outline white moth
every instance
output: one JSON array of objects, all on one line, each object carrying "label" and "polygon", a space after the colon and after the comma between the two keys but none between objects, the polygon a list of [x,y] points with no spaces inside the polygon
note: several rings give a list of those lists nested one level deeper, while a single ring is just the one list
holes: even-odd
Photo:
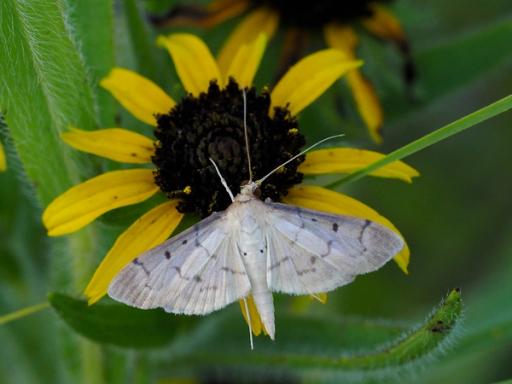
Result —
[{"label": "white moth", "polygon": [[225,211],[215,213],[159,246],[139,256],[124,268],[111,282],[108,293],[114,299],[135,307],[146,309],[160,307],[172,314],[205,315],[252,295],[263,324],[272,340],[275,335],[274,310],[272,291],[295,295],[313,295],[330,291],[353,281],[356,276],[379,269],[403,248],[404,242],[397,234],[374,222],[349,216],[330,214],[269,201],[262,201],[254,195],[261,184],[273,171],[258,181],[250,181],[241,187],[240,193],[234,197],[220,173],[221,180],[232,199],[232,203]]}]

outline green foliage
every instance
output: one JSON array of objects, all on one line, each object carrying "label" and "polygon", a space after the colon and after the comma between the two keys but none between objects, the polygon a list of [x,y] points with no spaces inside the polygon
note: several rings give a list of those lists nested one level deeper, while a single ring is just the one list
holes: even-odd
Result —
[{"label": "green foliage", "polygon": [[[401,371],[407,370],[409,365],[443,349],[447,339],[451,335],[461,316],[461,299],[459,290],[453,290],[423,323],[405,332],[403,324],[381,322],[362,319],[353,320],[325,317],[283,315],[277,314],[278,335],[275,343],[268,340],[257,340],[254,352],[247,347],[247,330],[221,321],[214,330],[196,332],[203,336],[198,339],[193,334],[187,339],[192,345],[190,351],[176,361],[176,365],[196,364],[205,368],[220,367],[229,367],[237,370],[246,369],[270,372],[288,371],[307,376],[314,375],[320,378],[351,376],[356,372],[360,375],[373,376],[394,369],[391,375],[396,375]],[[278,326],[286,323],[286,327]]]},{"label": "green foliage", "polygon": [[482,70],[490,71],[510,61],[509,48],[512,31],[512,20],[505,18],[504,20],[483,27],[476,31],[464,34],[446,42],[441,43],[429,49],[419,52],[416,56],[420,71],[422,100],[433,101],[451,91],[455,90],[464,85],[479,78]]},{"label": "green foliage", "polygon": [[115,102],[109,93],[98,86],[101,79],[106,76],[116,61],[114,47],[113,0],[90,0],[86,1],[74,0],[68,0],[69,17],[71,26],[71,37],[75,39],[75,43],[85,63],[86,69],[86,74],[92,87],[92,91],[97,102],[96,107],[98,109],[100,126],[114,126]]},{"label": "green foliage", "polygon": [[383,158],[364,168],[356,171],[340,180],[329,185],[330,188],[335,188],[344,184],[356,181],[376,170],[395,161],[404,159],[404,158],[435,144],[476,125],[486,120],[512,109],[512,94],[462,118],[436,130],[390,153]]},{"label": "green foliage", "polygon": [[318,377],[343,377],[360,376],[385,376],[401,374],[407,371],[411,364],[420,363],[427,358],[442,351],[453,334],[461,315],[461,299],[459,290],[453,290],[423,323],[407,330],[403,323],[363,319],[345,319],[334,316],[299,315],[290,313],[276,313],[278,330],[277,341],[273,342],[262,336],[256,340],[255,350],[251,351],[248,345],[247,327],[243,321],[239,312],[231,310],[222,314],[212,315],[210,321],[204,322],[198,327],[191,328],[192,321],[188,318],[167,314],[160,310],[143,311],[116,304],[100,304],[89,307],[85,301],[76,300],[61,294],[50,294],[50,303],[64,321],[77,332],[84,336],[101,343],[133,348],[163,347],[179,334],[183,336],[177,343],[187,343],[177,349],[173,362],[168,363],[168,369],[189,367],[209,370],[213,367],[239,371],[246,369],[261,371],[270,374],[290,371],[307,377],[320,369],[324,373]]},{"label": "green foliage", "polygon": [[[512,79],[509,49],[512,19],[508,0],[468,1],[431,0],[428,4],[400,1],[393,5],[409,34],[419,74],[412,99],[407,97],[400,76],[400,61],[395,50],[365,36],[359,53],[365,60],[364,73],[374,82],[385,107],[385,144],[379,151],[391,152],[384,160],[342,179],[326,179],[324,183],[342,186],[389,217],[405,235],[412,249],[411,275],[406,277],[390,266],[329,295],[328,305],[310,304],[298,312],[294,298],[276,297],[277,339],[274,343],[263,336],[255,339],[255,352],[249,349],[248,331],[236,304],[208,317],[194,318],[166,314],[161,311],[139,311],[107,300],[90,307],[78,298],[93,271],[118,234],[159,199],[106,214],[97,223],[64,240],[47,239],[40,222],[41,208],[72,185],[116,165],[65,147],[58,135],[73,124],[85,130],[117,125],[149,134],[151,130],[130,116],[97,83],[115,65],[134,69],[154,80],[178,99],[182,91],[165,51],[154,46],[157,31],[147,22],[145,7],[160,14],[176,1],[102,0],[4,0],[0,2],[0,132],[8,153],[9,171],[0,177],[0,382],[97,383],[153,382],[158,379],[186,378],[238,382],[309,382],[419,383],[446,382],[451,384],[496,382],[512,376],[509,364],[512,339],[511,284],[512,256],[510,217],[509,144],[512,139],[509,113],[485,122],[510,108]],[[346,142],[371,147],[348,92],[339,84],[301,114],[301,127],[310,142],[337,133],[346,132]],[[409,159],[423,175],[412,187],[362,177],[372,169],[413,154]],[[257,79],[258,84],[271,84],[283,36],[279,35],[271,44]],[[425,320],[414,326],[410,321],[429,311],[432,302],[453,285],[464,287],[464,326],[460,328],[461,308],[459,292],[453,290]],[[43,301],[48,292],[63,292],[50,295],[52,309],[10,322],[9,313]],[[234,20],[220,27],[198,31],[215,51],[238,21]],[[444,140],[482,122],[483,129],[466,131],[455,140]],[[314,48],[325,46],[319,35],[312,38]],[[188,217],[180,229],[192,224],[196,218]]]},{"label": "green foliage", "polygon": [[185,329],[188,321],[182,317],[171,317],[160,310],[143,311],[117,304],[101,304],[90,306],[84,301],[75,300],[65,295],[53,293],[49,297],[49,301],[60,317],[77,332],[97,342],[124,347],[139,348],[156,347],[168,344],[174,337]]},{"label": "green foliage", "polygon": [[69,28],[63,16],[64,10],[62,4],[50,1],[41,1],[21,2],[13,0],[8,0],[1,3],[0,44],[0,71],[2,75],[2,86],[0,90],[0,109],[5,119],[17,151],[31,184],[35,187],[40,200],[45,204],[63,190],[79,180],[80,173],[76,163],[76,156],[70,150],[66,150],[58,135],[71,124],[89,129],[94,128],[96,119],[91,88],[87,80],[84,64],[69,33]]}]

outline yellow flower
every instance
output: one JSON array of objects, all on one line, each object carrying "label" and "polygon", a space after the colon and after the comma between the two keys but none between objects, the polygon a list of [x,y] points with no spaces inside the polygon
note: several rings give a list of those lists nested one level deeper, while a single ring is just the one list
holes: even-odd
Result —
[{"label": "yellow flower", "polygon": [[0,143],[0,171],[5,171],[7,167],[6,160],[6,158],[3,146],[2,147],[2,143]]},{"label": "yellow flower", "polygon": [[[221,69],[204,43],[194,35],[174,34],[167,37],[158,37],[158,43],[169,51],[181,81],[188,94],[178,104],[152,81],[126,69],[114,68],[101,83],[127,110],[140,120],[155,127],[155,140],[122,128],[110,128],[93,131],[84,131],[74,128],[61,135],[64,141],[79,150],[119,162],[133,164],[152,164],[152,167],[140,167],[107,172],[73,187],[56,198],[43,212],[43,222],[50,236],[60,236],[77,231],[110,210],[142,202],[161,192],[170,199],[155,207],[136,220],[116,241],[97,269],[85,291],[90,305],[104,296],[111,280],[123,267],[142,253],[164,242],[175,230],[186,212],[207,216],[214,210],[224,209],[231,203],[208,158],[213,157],[235,194],[248,174],[245,152],[242,93],[245,88],[247,103],[247,124],[252,157],[252,170],[255,177],[260,177],[297,153],[304,144],[295,116],[318,97],[340,77],[360,64],[338,50],[330,49],[317,52],[301,60],[286,73],[272,91],[265,89],[259,94],[251,84],[266,46],[264,34],[243,45],[234,53],[227,69]],[[399,232],[389,221],[365,205],[347,196],[317,186],[300,185],[302,174],[347,173],[363,167],[383,156],[375,152],[346,148],[316,150],[284,167],[283,171],[269,178],[262,187],[262,196],[310,208],[367,218]],[[408,182],[419,173],[402,162],[395,162],[375,172],[373,176],[399,179]],[[405,272],[410,258],[407,246],[395,259]],[[253,315],[253,331],[260,332],[259,316]]]},{"label": "yellow flower", "polygon": [[[406,81],[412,81],[414,70],[410,56],[409,47],[403,30],[399,22],[390,11],[378,3],[387,0],[352,0],[348,1],[328,0],[318,0],[307,2],[291,2],[286,0],[215,0],[205,8],[194,6],[177,6],[162,18],[154,18],[156,25],[194,25],[209,27],[242,14],[246,14],[227,40],[218,57],[220,69],[225,68],[240,45],[246,43],[261,32],[270,37],[274,35],[280,23],[287,27],[288,32],[285,36],[282,61],[285,66],[293,62],[300,54],[306,43],[308,33],[322,33],[328,46],[342,51],[351,58],[355,58],[359,40],[353,25],[359,23],[373,35],[381,39],[393,42],[399,49],[406,60],[404,71]],[[381,130],[383,119],[383,111],[377,94],[373,86],[357,67],[348,73],[346,78],[361,117],[368,128],[370,136],[377,144],[382,142]]]}]

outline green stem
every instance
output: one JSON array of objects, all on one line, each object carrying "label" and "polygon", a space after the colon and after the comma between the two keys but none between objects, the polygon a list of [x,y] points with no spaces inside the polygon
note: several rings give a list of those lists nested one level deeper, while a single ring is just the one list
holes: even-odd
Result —
[{"label": "green stem", "polygon": [[356,181],[373,172],[395,161],[400,160],[463,131],[473,126],[507,111],[512,108],[512,95],[509,95],[489,105],[434,131],[394,151],[383,158],[334,182],[327,186],[327,188],[335,188],[348,183]]},{"label": "green stem", "polygon": [[51,303],[47,302],[44,302],[27,307],[21,309],[7,314],[0,317],[0,326],[11,322],[28,316],[39,312],[49,307]]}]

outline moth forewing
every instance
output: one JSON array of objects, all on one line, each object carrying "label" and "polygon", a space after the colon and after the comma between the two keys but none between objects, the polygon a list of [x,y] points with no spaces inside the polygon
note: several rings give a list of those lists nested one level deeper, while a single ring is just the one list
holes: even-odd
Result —
[{"label": "moth forewing", "polygon": [[373,271],[381,267],[403,248],[404,242],[400,237],[388,229],[374,222],[349,216],[329,214],[278,203],[266,202],[268,209],[265,216],[267,222],[268,256],[267,277],[269,288],[274,291],[298,295],[326,292],[349,283],[358,275]]},{"label": "moth forewing", "polygon": [[[224,212],[214,214],[157,247],[143,254],[124,267],[111,283],[108,292],[111,297],[126,304],[145,309],[149,308],[162,307],[168,312],[191,314],[206,314],[219,309],[249,294],[251,286],[239,254],[235,249],[236,240],[231,237],[229,224]],[[209,302],[206,297],[212,298]]]}]

